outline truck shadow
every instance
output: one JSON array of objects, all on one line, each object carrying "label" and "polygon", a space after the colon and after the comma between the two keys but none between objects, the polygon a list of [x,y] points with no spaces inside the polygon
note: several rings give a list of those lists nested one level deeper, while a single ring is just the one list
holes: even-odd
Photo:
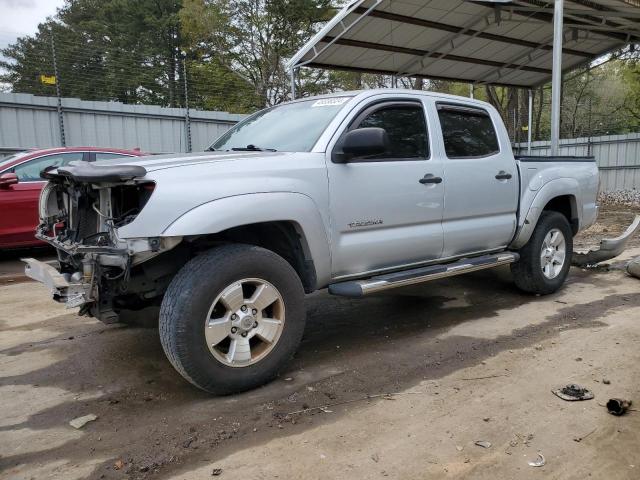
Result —
[{"label": "truck shadow", "polygon": [[[123,459],[126,472],[134,478],[181,468],[188,459],[212,456],[212,449],[231,449],[241,444],[230,440],[242,438],[242,445],[301,430],[323,420],[315,414],[293,421],[288,413],[310,407],[409,388],[425,379],[436,379],[471,365],[475,365],[505,349],[521,348],[558,333],[558,328],[587,328],[599,324],[599,319],[614,307],[640,305],[640,295],[611,295],[579,305],[559,306],[556,314],[536,324],[489,339],[444,334],[462,323],[491,318],[528,302],[554,301],[554,297],[536,298],[516,292],[506,271],[482,272],[360,300],[336,298],[322,292],[307,297],[308,321],[302,346],[285,375],[265,387],[230,397],[212,397],[191,387],[173,369],[164,356],[156,329],[105,327],[98,323],[85,329],[80,339],[61,327],[62,318],[51,319],[60,335],[49,341],[15,346],[0,354],[29,359],[42,354],[54,359],[42,368],[0,378],[0,390],[14,389],[25,402],[16,422],[0,422],[0,436],[23,430],[40,432],[67,427],[68,421],[93,412],[99,420],[83,428],[81,437],[64,439],[58,445],[1,457],[0,471],[12,471],[20,465],[47,464],[63,458],[76,465],[95,457],[108,459],[91,474],[101,478],[122,477],[113,467],[115,459]],[[606,274],[587,275],[576,272],[569,286],[596,282],[602,289],[617,283]],[[51,404],[38,402],[38,389],[63,391],[62,401]]]}]

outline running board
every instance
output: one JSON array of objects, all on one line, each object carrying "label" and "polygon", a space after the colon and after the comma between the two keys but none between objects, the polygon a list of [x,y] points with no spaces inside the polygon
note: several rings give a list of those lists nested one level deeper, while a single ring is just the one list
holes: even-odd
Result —
[{"label": "running board", "polygon": [[342,282],[329,285],[329,292],[334,295],[356,298],[394,288],[402,287],[476,271],[513,263],[518,261],[519,255],[514,252],[502,252],[504,253],[462,259],[453,263],[434,265],[377,276],[367,279]]}]

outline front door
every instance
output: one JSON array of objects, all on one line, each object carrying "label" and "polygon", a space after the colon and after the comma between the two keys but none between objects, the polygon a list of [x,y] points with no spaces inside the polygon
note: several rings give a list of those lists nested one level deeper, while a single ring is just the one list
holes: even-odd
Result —
[{"label": "front door", "polygon": [[442,133],[445,193],[443,218],[444,244],[443,258],[505,248],[509,244],[515,232],[519,190],[518,174],[508,138],[504,129],[498,130],[493,126],[502,120],[493,118],[486,109],[444,103],[436,103]]},{"label": "front door", "polygon": [[[432,156],[424,105],[420,100],[385,101],[367,105],[357,112],[343,133],[359,128],[376,127],[385,129],[390,140],[387,153],[365,158],[353,158],[347,163],[335,163],[328,158],[328,171],[330,187],[331,236],[332,248],[332,270],[334,277],[339,277],[417,263],[440,258],[443,246],[441,220],[443,204],[442,162]],[[340,138],[331,153],[340,153]]]}]

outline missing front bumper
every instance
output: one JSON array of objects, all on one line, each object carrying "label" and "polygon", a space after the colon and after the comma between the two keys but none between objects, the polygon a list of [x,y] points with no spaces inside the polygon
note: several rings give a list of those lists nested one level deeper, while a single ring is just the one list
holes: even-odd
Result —
[{"label": "missing front bumper", "polygon": [[55,300],[66,305],[67,308],[72,308],[79,307],[94,300],[90,298],[91,285],[81,281],[77,282],[73,281],[70,274],[60,273],[54,266],[55,262],[44,262],[31,258],[22,259],[26,264],[25,271],[26,276],[43,284],[50,290]]}]

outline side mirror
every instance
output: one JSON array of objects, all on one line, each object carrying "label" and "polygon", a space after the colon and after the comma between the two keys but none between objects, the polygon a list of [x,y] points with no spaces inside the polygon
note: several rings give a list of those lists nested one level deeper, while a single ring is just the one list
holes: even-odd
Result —
[{"label": "side mirror", "polygon": [[19,183],[19,179],[15,173],[6,173],[1,175],[0,176],[0,188],[5,188],[5,189],[12,185]]},{"label": "side mirror", "polygon": [[373,156],[382,154],[388,151],[389,143],[388,134],[384,128],[369,127],[352,130],[346,134],[342,142],[342,154],[337,157],[338,163],[346,163],[352,158]]}]

